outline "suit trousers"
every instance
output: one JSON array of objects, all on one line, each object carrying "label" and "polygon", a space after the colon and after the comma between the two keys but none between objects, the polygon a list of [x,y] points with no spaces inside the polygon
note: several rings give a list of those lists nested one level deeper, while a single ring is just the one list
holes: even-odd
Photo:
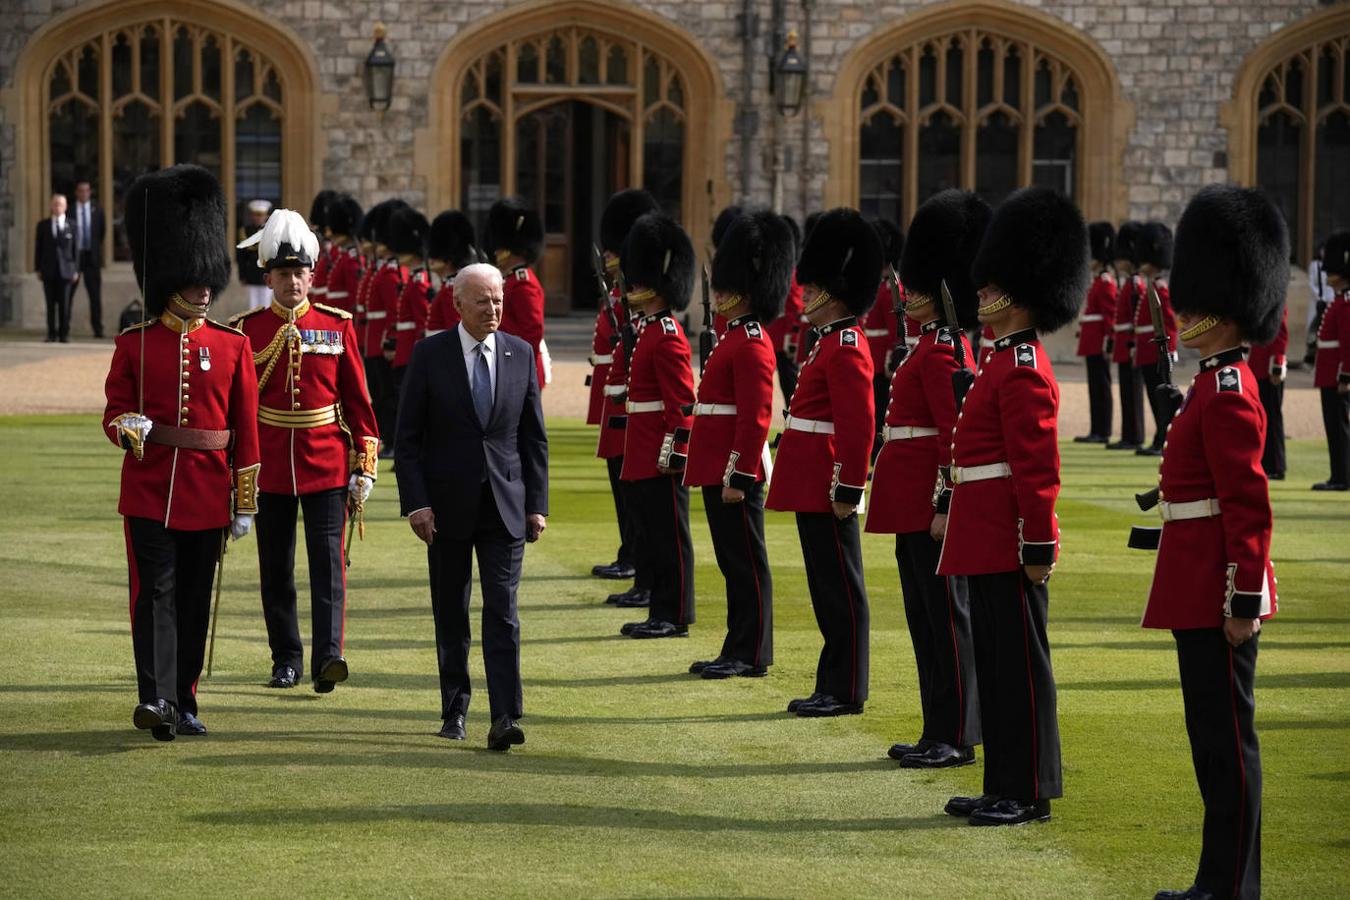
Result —
[{"label": "suit trousers", "polygon": [[[1147,366],[1140,370],[1150,408],[1155,422],[1155,431],[1152,447],[1156,449],[1161,449],[1166,437],[1167,430],[1174,412],[1163,409],[1156,390],[1162,383],[1162,377],[1156,366]],[[1140,432],[1142,438],[1142,418]]]},{"label": "suit trousers", "polygon": [[1350,472],[1350,394],[1340,394],[1335,387],[1324,387],[1319,389],[1322,414],[1328,447],[1330,467],[1329,482],[1343,484],[1350,483],[1347,477]]},{"label": "suit trousers", "polygon": [[984,793],[1026,801],[1062,797],[1062,775],[1056,693],[1047,634],[1048,592],[1046,585],[1032,584],[1020,569],[1013,572],[967,576],[985,758]]},{"label": "suit trousers", "polygon": [[343,654],[345,623],[345,564],[343,549],[347,516],[347,488],[337,488],[298,496],[260,492],[255,520],[263,611],[273,666],[290,665],[298,675],[304,673],[303,650],[298,621],[295,564],[297,512],[302,510],[309,572],[312,628],[311,672],[316,674],[328,660]]},{"label": "suit trousers", "polygon": [[1090,408],[1090,435],[1109,437],[1112,433],[1113,405],[1110,361],[1104,356],[1099,354],[1085,357]]},{"label": "suit trousers", "polygon": [[636,549],[638,561],[639,585],[651,591],[649,618],[679,625],[689,625],[695,621],[694,560],[689,518],[689,493],[678,474],[624,482],[628,487],[628,500],[639,524],[639,539]]},{"label": "suit trousers", "polygon": [[367,381],[367,388],[382,440],[382,453],[385,447],[392,447],[397,421],[397,410],[398,398],[395,393],[392,366],[382,355],[364,357],[364,363]]},{"label": "suit trousers", "polygon": [[795,390],[799,375],[798,367],[793,356],[781,349],[777,349],[775,354],[776,358],[776,365],[780,386],[783,396],[785,405],[789,402]]},{"label": "suit trousers", "polygon": [[223,529],[192,531],[167,529],[157,520],[127,516],[124,521],[130,580],[130,614],[139,703],[153,703],[160,698],[176,704],[180,711],[197,714],[196,684],[203,668],[207,638],[212,587],[223,538]]},{"label": "suit trousers", "polygon": [[606,459],[609,482],[616,513],[616,520],[620,537],[620,544],[615,559],[622,565],[633,566],[635,562],[634,548],[636,543],[631,520],[633,513],[626,505],[623,484],[620,478],[624,457],[620,456]]},{"label": "suit trousers", "polygon": [[947,577],[936,575],[942,545],[925,532],[896,534],[896,552],[906,620],[914,650],[923,720],[922,739],[959,747],[969,747],[981,742],[980,713],[970,614],[970,606],[966,578],[958,576]]},{"label": "suit trousers", "polygon": [[1286,472],[1286,453],[1283,414],[1284,382],[1275,385],[1268,377],[1256,379],[1260,398],[1267,420],[1266,438],[1262,458],[1262,467],[1268,476],[1283,476]]},{"label": "suit trousers", "polygon": [[47,335],[48,340],[68,340],[69,335],[73,286],[70,281],[62,279],[43,279],[43,285],[46,309]]},{"label": "suit trousers", "polygon": [[841,521],[831,513],[799,513],[796,519],[812,606],[824,643],[818,662],[815,692],[831,696],[842,703],[862,703],[868,698],[870,624],[868,602],[864,583],[859,524],[856,513]]},{"label": "suit trousers", "polygon": [[755,666],[767,666],[773,663],[773,589],[764,531],[764,483],[758,481],[747,491],[744,501],[726,504],[721,500],[722,485],[702,487],[705,510],[717,563],[726,583],[727,613],[727,634],[719,656]]},{"label": "suit trousers", "polygon": [[1144,438],[1143,411],[1143,388],[1138,372],[1131,363],[1118,363],[1117,367],[1121,405],[1121,441],[1127,444],[1142,445]]},{"label": "suit trousers", "polygon": [[[524,714],[520,669],[520,633],[517,598],[525,541],[511,536],[501,518],[490,484],[483,482],[477,520],[471,534],[463,538],[449,538],[445,528],[438,532],[427,551],[441,695],[441,718],[467,714],[472,692],[468,667],[471,632],[469,617],[473,557],[476,552],[482,597],[481,642],[488,687],[490,714],[493,722],[506,715],[516,719]],[[460,498],[451,491],[431,485],[432,509],[437,521],[445,524],[463,513]]]},{"label": "suit trousers", "polygon": [[1260,840],[1262,773],[1258,739],[1254,726],[1254,683],[1259,636],[1236,648],[1230,647],[1221,628],[1173,631],[1176,642],[1186,724],[1198,786],[1204,805],[1201,856],[1194,884],[1215,897],[1256,898],[1260,896]]},{"label": "suit trousers", "polygon": [[101,270],[95,255],[96,251],[87,250],[80,253],[79,263],[80,282],[85,287],[89,300],[91,328],[95,337],[102,337],[104,333],[101,299]]}]

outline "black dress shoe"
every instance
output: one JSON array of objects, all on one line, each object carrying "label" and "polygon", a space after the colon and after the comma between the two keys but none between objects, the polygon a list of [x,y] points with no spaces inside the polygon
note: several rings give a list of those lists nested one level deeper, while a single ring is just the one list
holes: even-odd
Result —
[{"label": "black dress shoe", "polygon": [[927,750],[933,743],[927,739],[922,739],[915,744],[903,743],[893,744],[889,749],[887,754],[891,759],[899,761],[905,757],[915,753],[921,753]]},{"label": "black dress shoe", "polygon": [[1049,800],[1025,801],[1009,798],[1003,798],[996,803],[978,808],[970,814],[970,824],[976,826],[1007,826],[1018,825],[1034,822],[1048,821],[1051,817]]},{"label": "black dress shoe", "polygon": [[176,726],[177,735],[190,736],[203,736],[207,734],[207,730],[205,726],[197,716],[191,713],[181,711]]},{"label": "black dress shoe", "polygon": [[274,667],[271,679],[267,686],[271,688],[284,689],[294,688],[297,684],[298,680],[298,673],[294,668],[288,665],[281,665]]},{"label": "black dress shoe", "polygon": [[458,714],[444,720],[442,727],[436,736],[451,740],[465,740],[465,718],[463,714]]},{"label": "black dress shoe", "polygon": [[642,621],[625,623],[621,628],[620,634],[624,636],[631,636],[634,630],[645,626],[655,620],[649,619]]},{"label": "black dress shoe", "polygon": [[1106,444],[1106,449],[1113,450],[1137,450],[1141,448],[1141,444],[1122,441],[1115,442]]},{"label": "black dress shoe", "polygon": [[349,669],[345,658],[338,656],[330,659],[320,666],[314,681],[314,689],[316,693],[324,694],[332,692],[336,684],[346,681],[349,676]]},{"label": "black dress shoe", "polygon": [[702,670],[701,675],[704,679],[712,679],[717,680],[735,677],[764,677],[767,673],[767,667],[753,665],[739,660],[729,659],[718,663],[707,666]]},{"label": "black dress shoe", "polygon": [[727,657],[719,655],[716,659],[696,661],[690,665],[688,671],[692,674],[699,674],[709,667],[720,665],[728,661]]},{"label": "black dress shoe", "polygon": [[607,579],[620,580],[632,579],[635,575],[635,570],[633,566],[616,561],[609,564],[596,565],[592,567],[591,574],[596,577]]},{"label": "black dress shoe", "polygon": [[944,808],[944,812],[949,815],[961,818],[970,817],[976,810],[998,803],[1001,798],[994,795],[985,794],[978,796],[955,796],[949,799]]},{"label": "black dress shoe", "polygon": [[1185,890],[1160,890],[1155,895],[1154,900],[1212,900],[1213,895],[1193,885]]},{"label": "black dress shoe", "polygon": [[863,703],[844,703],[829,695],[821,695],[816,700],[803,704],[796,709],[796,714],[801,717],[831,717],[861,714],[864,708]]},{"label": "black dress shoe", "polygon": [[660,620],[649,620],[630,631],[628,636],[635,639],[650,639],[688,636],[688,627]]},{"label": "black dress shoe", "polygon": [[1312,485],[1312,491],[1334,491],[1338,492],[1350,489],[1346,483],[1329,481],[1318,483]]},{"label": "black dress shoe", "polygon": [[494,723],[488,735],[487,742],[488,749],[498,752],[505,752],[513,745],[519,745],[525,743],[525,736],[523,731],[517,723],[509,716],[503,716]]},{"label": "black dress shoe", "polygon": [[924,750],[905,755],[900,761],[901,768],[944,768],[968,765],[974,762],[973,748],[965,747],[957,747],[941,743],[935,742]]},{"label": "black dress shoe", "polygon": [[1093,434],[1089,434],[1084,436],[1077,436],[1073,439],[1074,443],[1084,443],[1105,444],[1109,442],[1109,438],[1104,436]]},{"label": "black dress shoe", "polygon": [[1134,452],[1136,456],[1147,457],[1160,457],[1164,454],[1162,448],[1157,446],[1151,446],[1138,449]]},{"label": "black dress shoe", "polygon": [[818,692],[813,692],[809,697],[790,700],[787,706],[787,712],[791,713],[795,713],[803,706],[815,702],[823,696]]},{"label": "black dress shoe", "polygon": [[622,595],[616,601],[616,605],[620,608],[649,608],[650,604],[650,591],[646,590],[641,590]]},{"label": "black dress shoe", "polygon": [[649,596],[649,591],[645,589],[640,589],[635,586],[625,591],[608,595],[605,602],[608,604],[619,604],[626,599],[636,597],[645,594]]},{"label": "black dress shoe", "polygon": [[178,714],[174,704],[162,699],[150,703],[143,703],[136,706],[133,712],[133,723],[138,729],[151,731],[153,737],[157,740],[166,742],[175,740]]},{"label": "black dress shoe", "polygon": [[1286,477],[1284,472],[1277,472],[1273,473],[1267,473],[1268,480],[1277,481],[1283,481]]}]

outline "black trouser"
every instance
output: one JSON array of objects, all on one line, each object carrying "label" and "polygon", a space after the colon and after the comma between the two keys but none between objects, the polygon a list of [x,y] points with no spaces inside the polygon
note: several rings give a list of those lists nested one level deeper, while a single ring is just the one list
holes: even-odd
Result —
[{"label": "black trouser", "polygon": [[[1140,369],[1151,412],[1155,422],[1155,431],[1152,448],[1161,449],[1166,439],[1167,430],[1175,411],[1169,408],[1170,404],[1158,397],[1157,389],[1162,383],[1162,377],[1156,365],[1149,365]],[[1143,432],[1141,417],[1140,435],[1142,439]]]},{"label": "black trouser", "polygon": [[1121,443],[1142,445],[1144,437],[1143,414],[1143,388],[1137,371],[1131,363],[1118,363],[1117,367],[1121,405]]},{"label": "black trouser", "polygon": [[1257,636],[1237,648],[1230,647],[1221,628],[1173,631],[1176,642],[1186,724],[1198,786],[1204,805],[1201,855],[1194,885],[1217,898],[1255,898],[1260,896],[1260,833],[1262,774],[1258,739],[1254,727],[1254,680],[1258,649]]},{"label": "black trouser", "polygon": [[936,575],[941,546],[927,531],[896,535],[896,555],[907,623],[915,655],[923,721],[922,739],[959,747],[968,747],[980,743],[979,702],[966,578]]},{"label": "black trouser", "polygon": [[799,374],[797,365],[793,356],[782,349],[778,349],[775,354],[779,381],[785,404],[789,402],[795,390]]},{"label": "black trouser", "polygon": [[638,532],[637,555],[638,587],[650,589],[649,618],[686,626],[695,621],[694,568],[693,550],[689,519],[689,492],[678,475],[627,481],[627,502],[634,511]]},{"label": "black trouser", "polygon": [[[516,719],[524,713],[520,672],[520,628],[516,604],[525,540],[511,536],[502,522],[490,484],[483,482],[474,532],[466,538],[448,538],[445,530],[439,532],[427,550],[441,695],[441,718],[467,714],[471,693],[468,658],[471,636],[469,617],[473,555],[477,555],[482,599],[481,638],[492,722],[506,715]],[[449,522],[463,511],[457,495],[432,486],[431,507],[438,522]]]},{"label": "black trouser", "polygon": [[854,514],[841,521],[831,513],[796,513],[796,519],[813,610],[824,642],[818,663],[815,691],[845,703],[862,703],[868,697],[870,627],[868,603],[864,583],[858,517]]},{"label": "black trouser", "polygon": [[773,663],[773,613],[772,579],[766,548],[764,526],[764,484],[758,481],[746,493],[745,499],[737,503],[724,503],[721,498],[722,486],[703,486],[702,491],[711,539],[719,568],[726,582],[727,612],[727,633],[720,656],[755,666],[767,666]]},{"label": "black trouser", "polygon": [[388,360],[381,356],[365,356],[364,361],[368,391],[379,431],[382,436],[382,450],[392,447],[392,437],[395,433],[398,399],[395,393],[392,368]]},{"label": "black trouser", "polygon": [[393,411],[392,415],[393,431],[389,432],[382,432],[382,435],[387,434],[384,441],[386,447],[392,449],[395,443],[394,437],[397,431],[397,423],[401,413],[401,407],[403,376],[407,369],[406,365],[396,367],[390,366],[389,373],[389,401]]},{"label": "black trouser", "polygon": [[298,496],[260,492],[255,522],[263,610],[273,666],[290,665],[298,675],[303,674],[303,647],[298,625],[295,561],[297,510],[303,511],[310,584],[312,629],[311,671],[316,677],[325,662],[343,654],[345,615],[345,566],[343,551],[347,512],[347,488],[337,488]]},{"label": "black trouser", "polygon": [[626,566],[633,566],[635,562],[634,548],[636,541],[631,520],[634,513],[629,510],[625,501],[625,493],[620,476],[623,464],[623,456],[606,458],[607,471],[616,513],[616,520],[620,537],[620,544],[616,557],[617,562]]},{"label": "black trouser", "polygon": [[1260,398],[1267,420],[1266,438],[1262,458],[1262,467],[1268,476],[1283,476],[1286,471],[1286,461],[1285,438],[1282,405],[1284,394],[1284,382],[1275,385],[1269,377],[1256,379]]},{"label": "black trouser", "polygon": [[130,572],[131,620],[139,703],[152,703],[161,698],[177,705],[180,711],[197,714],[195,691],[205,657],[213,580],[224,533],[222,529],[191,531],[167,529],[159,521],[129,516],[124,520]]},{"label": "black trouser", "polygon": [[1350,394],[1339,394],[1336,387],[1319,388],[1324,426],[1327,437],[1330,466],[1329,482],[1343,484],[1349,483],[1347,479],[1347,472],[1350,468]]},{"label": "black trouser", "polygon": [[[884,368],[874,376],[873,384],[874,400],[874,422],[884,423],[889,402],[890,386],[890,378],[885,374]],[[880,423],[874,436],[873,445],[871,453],[871,462],[875,462],[884,443]]]},{"label": "black trouser", "polygon": [[91,327],[95,337],[103,337],[103,323],[101,301],[101,269],[92,250],[86,250],[80,253],[80,280],[87,292],[89,299]]},{"label": "black trouser", "polygon": [[48,340],[67,340],[69,335],[72,296],[74,287],[71,281],[60,279],[43,279],[43,284],[46,308],[47,332]]},{"label": "black trouser", "polygon": [[1048,592],[1046,585],[1031,584],[1020,569],[1012,572],[968,576],[985,764],[983,793],[1027,801],[1052,799],[1062,796],[1062,777],[1056,694],[1047,634]]},{"label": "black trouser", "polygon": [[1085,357],[1090,407],[1090,422],[1089,435],[1108,437],[1112,434],[1113,405],[1110,363],[1105,356],[1098,354]]}]

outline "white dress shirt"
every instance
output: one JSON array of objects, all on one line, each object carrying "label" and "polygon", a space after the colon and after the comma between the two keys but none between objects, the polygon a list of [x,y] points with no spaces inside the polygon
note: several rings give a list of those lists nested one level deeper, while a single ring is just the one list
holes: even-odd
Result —
[{"label": "white dress shirt", "polygon": [[[461,323],[457,328],[471,391],[474,384],[475,378],[476,356],[479,343],[467,331]],[[497,363],[496,358],[495,333],[489,333],[482,343],[485,345],[487,363],[490,379],[493,390],[491,395],[495,398],[496,373]]]},{"label": "white dress shirt", "polygon": [[53,218],[52,222],[53,226],[53,237],[59,237],[65,226],[65,216],[61,214],[61,216]]},{"label": "white dress shirt", "polygon": [[91,215],[90,202],[84,202],[76,204],[77,218],[77,249],[82,251],[89,248]]}]

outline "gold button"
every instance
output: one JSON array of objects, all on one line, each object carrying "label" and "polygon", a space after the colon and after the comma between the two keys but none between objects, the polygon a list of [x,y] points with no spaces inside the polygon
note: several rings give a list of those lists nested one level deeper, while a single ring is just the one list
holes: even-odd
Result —
[{"label": "gold button", "polygon": [[189,410],[188,406],[184,405],[181,409],[181,413],[185,415],[189,412]]},{"label": "gold button", "polygon": [[185,404],[190,398],[189,392],[184,391],[182,398],[182,400]]},{"label": "gold button", "polygon": [[292,405],[294,410],[296,410],[300,409],[300,403],[294,401]]},{"label": "gold button", "polygon": [[294,394],[292,395],[297,395],[301,392],[299,388],[293,388],[292,393]]}]

